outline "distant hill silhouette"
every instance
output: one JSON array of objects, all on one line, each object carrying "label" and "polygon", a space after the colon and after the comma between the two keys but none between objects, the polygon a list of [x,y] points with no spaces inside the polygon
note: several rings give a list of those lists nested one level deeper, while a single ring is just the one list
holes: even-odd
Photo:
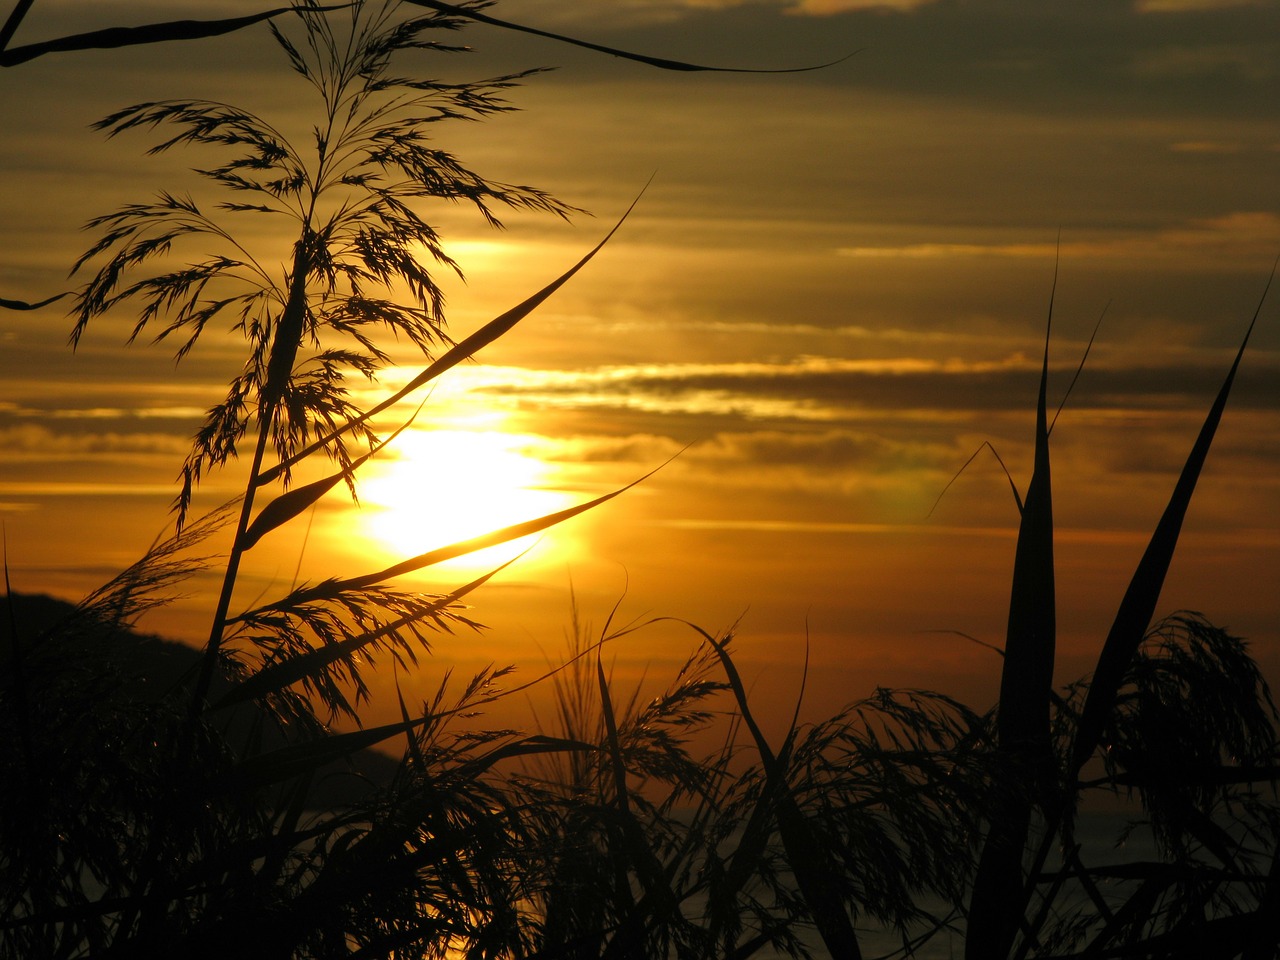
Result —
[{"label": "distant hill silhouette", "polygon": [[[87,715],[100,708],[103,698],[158,703],[167,696],[181,695],[181,688],[194,676],[201,659],[201,651],[182,643],[104,622],[67,602],[47,595],[15,593],[0,598],[0,690],[14,682],[13,654],[20,649],[31,692],[55,696],[59,690],[75,688],[83,698],[89,692],[93,700],[80,705]],[[314,798],[317,805],[328,806],[345,802],[368,789],[369,784],[386,784],[395,772],[398,762],[375,750],[365,750],[349,765],[333,766],[317,781]],[[257,726],[263,732],[259,750],[265,752],[286,745],[286,738],[252,702],[227,710],[223,728],[233,746]],[[217,680],[210,692],[214,701],[227,686],[226,680]]]}]

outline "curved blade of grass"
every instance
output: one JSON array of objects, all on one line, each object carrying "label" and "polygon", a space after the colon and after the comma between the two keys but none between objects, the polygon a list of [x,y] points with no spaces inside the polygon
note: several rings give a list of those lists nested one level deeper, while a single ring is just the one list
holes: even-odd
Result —
[{"label": "curved blade of grass", "polygon": [[533,35],[638,62],[661,69],[684,72],[777,73],[793,73],[817,70],[834,65],[845,60],[848,56],[827,63],[796,68],[773,69],[712,67],[639,54],[590,42],[489,16],[473,9],[464,8],[435,0],[407,0],[413,5],[424,7],[486,24]]},{"label": "curved blade of grass", "polygon": [[980,639],[962,631],[951,629],[927,629],[916,632],[927,634],[939,634],[955,636],[991,651],[1003,658],[1004,654],[1004,649],[986,641]]},{"label": "curved blade of grass", "polygon": [[645,481],[671,462],[674,457],[623,487],[584,503],[531,520],[504,527],[484,535],[433,550],[393,565],[375,573],[349,579],[333,581],[318,588],[326,594],[370,587],[404,574],[542,531],[605,503]]},{"label": "curved blade of grass", "polygon": [[636,826],[631,814],[626,782],[626,774],[609,687],[597,648],[596,663],[601,712],[605,724],[606,740],[615,786],[615,801],[617,816],[608,818],[604,825],[611,854],[610,861],[614,873],[615,894],[623,910],[617,931],[600,956],[605,960],[618,956],[625,958],[638,957],[635,947],[640,938],[644,915],[635,899],[628,873],[630,867],[643,877],[647,850],[642,843],[635,843],[632,831],[626,828]]},{"label": "curved blade of grass", "polygon": [[240,682],[208,709],[215,711],[253,699],[267,696],[323,671],[336,661],[352,656],[362,648],[450,605],[476,589],[514,562],[515,558],[417,611],[389,622],[374,630],[314,649],[309,653],[272,663]]},{"label": "curved blade of grass", "polygon": [[[753,716],[743,683],[724,640],[719,640],[698,626],[690,623],[691,627],[711,645],[719,658],[738,706],[740,714],[754,740],[766,772],[767,788],[759,803],[767,804],[775,800],[779,834],[794,877],[824,944],[833,957],[857,960],[862,956],[856,933],[839,893],[838,875],[796,802],[786,778],[785,765],[773,751]],[[785,741],[787,750],[794,739],[794,724]]]},{"label": "curved blade of grass", "polygon": [[[597,646],[596,656],[597,678],[602,713],[614,779],[621,833],[618,839],[627,851],[628,858],[643,886],[644,895],[639,902],[633,904],[632,912],[624,922],[624,928],[610,944],[605,956],[618,952],[627,957],[626,945],[622,940],[626,924],[640,924],[645,914],[657,909],[664,919],[673,919],[677,912],[678,899],[671,886],[670,875],[665,871],[647,840],[643,827],[633,814],[628,790],[626,764],[608,682]],[[605,625],[605,636],[617,610],[616,603]]]},{"label": "curved blade of grass", "polygon": [[596,665],[597,680],[601,701],[601,708],[614,778],[616,803],[621,814],[626,818],[630,812],[629,796],[626,779],[626,767],[620,743],[617,725],[607,678],[604,672],[600,655],[597,650]]},{"label": "curved blade of grass", "polygon": [[[13,66],[50,53],[83,50],[116,48],[135,45],[198,39],[222,35],[294,11],[291,5],[252,15],[216,20],[182,20],[156,23],[135,27],[115,27],[57,38],[0,51],[0,66]],[[322,11],[341,10],[355,5],[351,3],[315,8]],[[16,30],[14,19],[19,11],[15,10],[9,21]]]},{"label": "curved blade of grass", "polygon": [[340,482],[350,480],[355,472],[378,452],[398,437],[417,417],[417,412],[386,439],[342,470],[329,477],[289,490],[266,505],[255,518],[242,535],[240,549],[245,552],[256,545],[263,536],[288,522],[309,508]]},{"label": "curved blade of grass", "polygon": [[1236,375],[1275,274],[1274,266],[1233,362],[1192,447],[1167,506],[1130,581],[1099,657],[1081,714],[1072,759],[1072,776],[1076,775],[1097,746],[1107,718],[1111,712],[1126,669],[1149,627],[1180,533],[1182,524],[1227,402]]},{"label": "curved blade of grass", "polygon": [[27,311],[39,309],[64,297],[71,295],[71,291],[67,291],[36,302],[31,302],[4,298],[0,298],[0,308],[22,311]]},{"label": "curved blade of grass", "polygon": [[590,744],[569,738],[552,737],[543,735],[531,735],[515,742],[505,744],[459,766],[459,770],[469,777],[474,777],[486,771],[495,764],[505,759],[555,752],[589,752],[594,749]]},{"label": "curved blade of grass", "polygon": [[997,717],[997,747],[1009,760],[1017,782],[1003,793],[998,814],[993,816],[979,859],[971,895],[965,957],[971,960],[990,960],[1008,956],[1024,909],[1022,857],[1029,830],[1034,791],[1024,789],[1027,780],[1045,781],[1051,760],[1050,707],[1056,636],[1052,498],[1047,403],[1048,361],[1054,297],[1051,293],[1037,403],[1033,473],[1024,503],[1016,548]]},{"label": "curved blade of grass", "polygon": [[371,419],[504,335],[545,301],[586,265],[610,240],[632,212],[644,193],[643,188],[613,227],[593,248],[565,273],[516,306],[490,321],[455,345],[425,368],[406,385],[362,414],[313,442],[280,464],[259,474],[257,484],[262,485],[272,482],[286,470],[349,431]]},{"label": "curved blade of grass", "polygon": [[1086,364],[1093,345],[1107,311],[1110,305],[1109,301],[1104,307],[1094,327],[1076,370],[1053,417],[1048,426],[1048,434],[1051,435],[1058,419],[1066,405]]},{"label": "curved blade of grass", "polygon": [[213,788],[232,792],[251,791],[311,773],[330,764],[346,759],[363,750],[407,732],[431,720],[430,715],[352,732],[331,735],[318,740],[299,743],[254,756],[238,764],[217,780]]},{"label": "curved blade of grass", "polygon": [[931,517],[947,492],[969,466],[974,461],[984,448],[989,449],[999,464],[1008,481],[1020,516],[1024,509],[1023,501],[1010,472],[994,446],[990,441],[984,441],[966,461],[944,487],[931,507],[926,517]]},{"label": "curved blade of grass", "polygon": [[34,0],[17,0],[13,9],[0,29],[0,50],[5,50],[21,22],[33,4]]}]

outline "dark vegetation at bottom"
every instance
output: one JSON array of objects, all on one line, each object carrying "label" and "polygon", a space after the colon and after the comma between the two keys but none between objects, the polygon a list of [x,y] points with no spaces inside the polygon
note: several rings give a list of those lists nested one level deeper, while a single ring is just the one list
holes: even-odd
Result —
[{"label": "dark vegetation at bottom", "polygon": [[[469,716],[499,691],[500,672],[483,674],[425,704],[397,763],[317,724],[288,723],[250,703],[190,718],[189,695],[200,652],[130,631],[103,609],[15,595],[6,602],[0,702],[9,733],[0,752],[0,957],[640,957],[861,956],[865,928],[899,929],[903,956],[922,950],[940,932],[964,938],[983,855],[999,821],[1019,802],[1031,806],[1026,843],[1015,852],[1020,871],[1016,955],[1040,957],[1272,957],[1276,946],[1278,752],[1270,694],[1242,642],[1191,613],[1164,620],[1145,638],[1123,679],[1098,754],[1068,792],[1061,781],[1089,688],[1080,681],[1053,697],[1050,767],[1044,780],[1026,779],[999,743],[995,711],[980,715],[939,694],[886,690],[770,745],[754,722],[725,637],[694,632],[699,646],[669,688],[652,700],[620,702],[600,662],[600,645],[625,631],[589,638],[579,624],[566,666],[553,677],[555,715],[538,734],[480,730]],[[1075,813],[1096,794],[1123,806],[1115,838],[1154,855],[1131,860],[1076,835]],[[697,754],[708,730],[724,730],[724,749]],[[224,677],[214,688],[215,701],[235,684]]]}]

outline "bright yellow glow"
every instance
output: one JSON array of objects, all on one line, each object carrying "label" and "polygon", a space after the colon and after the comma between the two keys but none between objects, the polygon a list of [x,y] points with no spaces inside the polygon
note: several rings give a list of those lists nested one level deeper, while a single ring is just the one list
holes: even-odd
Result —
[{"label": "bright yellow glow", "polygon": [[[359,490],[362,503],[361,520],[372,537],[398,561],[569,507],[576,498],[551,487],[553,468],[525,452],[532,438],[496,431],[440,430],[436,431],[407,431],[390,446],[391,458],[378,458],[370,475],[362,479]],[[535,542],[531,536],[440,564],[453,570],[483,566],[490,568],[511,558]]]}]

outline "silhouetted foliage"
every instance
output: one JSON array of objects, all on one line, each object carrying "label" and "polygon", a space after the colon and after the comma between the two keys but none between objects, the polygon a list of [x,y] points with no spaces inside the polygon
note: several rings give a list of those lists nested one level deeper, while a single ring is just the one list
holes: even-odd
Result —
[{"label": "silhouetted foliage", "polygon": [[[774,953],[860,957],[869,927],[892,929],[910,956],[941,931],[964,937],[968,957],[1274,957],[1280,938],[1276,707],[1243,642],[1192,613],[1150,624],[1194,487],[1231,388],[1233,365],[1088,679],[1054,690],[1055,587],[1046,351],[1036,408],[1034,469],[1021,512],[999,705],[983,715],[939,693],[882,690],[817,723],[794,718],[779,741],[765,737],[733,659],[733,635],[694,628],[695,649],[662,693],[620,695],[601,651],[654,621],[590,631],[576,619],[566,660],[549,672],[556,714],[538,733],[482,729],[468,720],[509,690],[509,670],[489,668],[462,682],[445,674],[429,701],[400,705],[401,721],[362,728],[368,671],[415,663],[452,630],[477,628],[459,605],[488,575],[438,597],[396,589],[396,576],[565,521],[623,491],[357,575],[301,585],[235,612],[240,559],[340,484],[355,489],[357,471],[382,444],[369,421],[510,330],[596,255],[608,236],[566,273],[456,345],[448,340],[435,270],[457,270],[423,208],[433,202],[466,203],[491,224],[508,207],[568,216],[573,209],[533,188],[487,181],[427,138],[439,122],[505,112],[502,94],[527,73],[453,85],[392,74],[392,57],[458,49],[430,38],[474,20],[616,52],[490,17],[487,2],[302,4],[232,19],[158,24],[10,46],[32,0],[24,0],[0,30],[0,63],[11,66],[52,52],[195,39],[268,22],[290,67],[318,94],[318,124],[304,150],[263,118],[221,103],[187,100],[135,104],[100,122],[109,133],[164,129],[155,152],[195,143],[225,151],[226,160],[199,172],[220,201],[164,193],[89,222],[99,237],[76,265],[92,274],[73,296],[73,339],[108,312],[129,310],[131,335],[177,340],[180,360],[214,322],[244,336],[245,368],[206,417],[184,466],[174,534],[72,609],[9,596],[0,611],[0,785],[0,958],[197,957],[741,958]],[[203,651],[179,650],[133,631],[136,619],[214,561],[201,553],[212,537],[230,537],[222,590]],[[363,411],[346,394],[347,377],[377,378],[387,332],[418,346],[427,366],[403,389]],[[254,437],[244,495],[203,517],[190,512],[202,476],[239,456],[244,438]],[[1120,839],[1149,840],[1150,852],[1124,858],[1095,847],[1080,828],[1095,795],[1128,807]],[[256,252],[232,225],[263,216],[291,224],[291,250]],[[322,453],[337,465],[320,481],[289,488],[291,468]],[[174,265],[179,248],[197,238],[202,260]],[[255,513],[256,495],[276,485],[276,496]],[[398,761],[369,753],[376,746],[400,748]],[[58,299],[1,304],[35,310]],[[630,55],[663,68],[691,66]]]}]

